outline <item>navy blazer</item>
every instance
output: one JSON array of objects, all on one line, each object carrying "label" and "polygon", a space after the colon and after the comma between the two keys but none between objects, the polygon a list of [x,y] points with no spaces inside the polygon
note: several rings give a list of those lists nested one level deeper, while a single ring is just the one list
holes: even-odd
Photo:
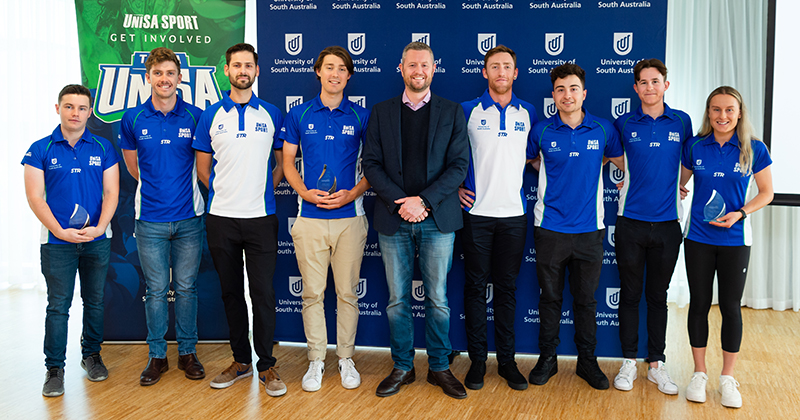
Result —
[{"label": "navy blazer", "polygon": [[[465,115],[460,105],[432,93],[430,101],[430,123],[428,131],[427,174],[427,186],[420,194],[431,209],[428,217],[432,217],[440,231],[444,233],[453,232],[463,227],[463,222],[458,194],[458,188],[466,178],[469,161],[469,146]],[[404,191],[402,160],[401,123],[402,95],[373,105],[367,130],[362,163],[365,176],[379,197],[375,202],[373,226],[380,234],[391,235],[395,233],[403,220],[397,212],[400,206],[393,201],[408,196]]]}]

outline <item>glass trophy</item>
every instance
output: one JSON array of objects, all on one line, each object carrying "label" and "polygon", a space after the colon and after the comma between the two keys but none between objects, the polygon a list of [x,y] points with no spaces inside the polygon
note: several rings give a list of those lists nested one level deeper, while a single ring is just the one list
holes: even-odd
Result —
[{"label": "glass trophy", "polygon": [[86,209],[79,205],[80,204],[75,204],[74,210],[69,220],[69,227],[75,229],[79,230],[89,226],[90,222],[90,217]]},{"label": "glass trophy", "polygon": [[724,199],[716,190],[713,190],[710,198],[706,204],[703,211],[704,213],[704,222],[718,221],[717,219],[723,216],[726,212],[726,208],[725,204]]},{"label": "glass trophy", "polygon": [[335,174],[327,168],[327,164],[325,164],[323,168],[322,172],[317,182],[317,190],[327,191],[329,194],[333,194],[336,190],[337,183]]}]

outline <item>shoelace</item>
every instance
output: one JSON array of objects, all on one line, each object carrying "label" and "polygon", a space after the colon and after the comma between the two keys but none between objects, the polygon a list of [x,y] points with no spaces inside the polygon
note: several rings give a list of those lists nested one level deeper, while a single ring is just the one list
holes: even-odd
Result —
[{"label": "shoelace", "polygon": [[351,377],[355,377],[354,372],[353,374],[354,368],[354,362],[350,359],[344,359],[343,363],[340,366],[340,371],[344,372],[346,377],[350,378]]},{"label": "shoelace", "polygon": [[739,382],[734,379],[730,379],[732,380],[726,380],[721,383],[721,387],[724,392],[734,392],[739,386]]}]

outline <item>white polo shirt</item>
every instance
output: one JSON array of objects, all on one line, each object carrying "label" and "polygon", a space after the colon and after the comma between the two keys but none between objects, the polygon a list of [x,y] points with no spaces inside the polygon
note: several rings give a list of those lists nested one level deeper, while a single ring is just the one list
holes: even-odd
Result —
[{"label": "white polo shirt", "polygon": [[235,103],[227,95],[223,95],[223,99],[205,110],[199,120],[192,147],[197,150],[212,154],[213,159],[209,185],[208,214],[233,218],[255,218],[276,214],[272,173],[270,166],[273,149],[281,149],[283,142],[276,136],[283,124],[283,118],[278,108],[252,95],[250,101],[243,106]]},{"label": "white polo shirt", "polygon": [[470,145],[470,159],[468,172],[465,182],[465,187],[476,194],[473,206],[467,210],[471,214],[489,217],[512,217],[524,215],[526,211],[526,200],[522,187],[529,133],[538,120],[535,109],[531,104],[520,100],[512,93],[512,101],[503,109],[491,98],[488,88],[481,97],[461,104],[466,115]]}]

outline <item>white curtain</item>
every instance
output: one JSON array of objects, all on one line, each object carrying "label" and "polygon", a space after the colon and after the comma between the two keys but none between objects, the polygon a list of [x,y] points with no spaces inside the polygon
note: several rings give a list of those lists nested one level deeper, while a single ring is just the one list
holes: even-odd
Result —
[{"label": "white curtain", "polygon": [[62,0],[39,0],[35,1],[8,1],[0,3],[0,47],[3,52],[0,67],[0,80],[4,80],[3,99],[0,103],[0,125],[3,129],[3,139],[0,143],[0,289],[11,287],[44,287],[39,258],[39,234],[41,225],[28,207],[24,191],[22,157],[33,142],[50,134],[60,121],[55,109],[58,93],[65,84],[81,83],[78,42],[74,2]]},{"label": "white curtain", "polygon": [[[686,111],[691,117],[696,131],[700,126],[707,95],[718,86],[731,85],[742,93],[758,136],[762,134],[765,90],[767,0],[720,0],[710,2],[702,1],[668,1],[666,64],[669,69],[668,79],[672,82],[665,99],[671,106]],[[793,309],[800,310],[800,264],[792,262],[800,260],[800,208],[769,206],[751,215],[755,241],[751,251],[750,268],[742,304],[755,308]],[[682,253],[669,290],[669,300],[682,306],[688,303],[689,295]],[[687,211],[691,196],[683,202]]]}]

